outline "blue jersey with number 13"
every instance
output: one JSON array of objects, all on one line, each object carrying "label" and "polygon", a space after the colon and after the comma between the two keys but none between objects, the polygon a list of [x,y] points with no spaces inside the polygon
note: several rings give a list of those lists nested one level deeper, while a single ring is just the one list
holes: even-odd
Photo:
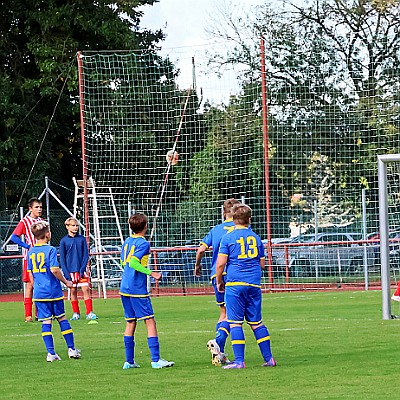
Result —
[{"label": "blue jersey with number 13", "polygon": [[226,285],[231,286],[235,284],[253,285],[260,286],[262,271],[260,267],[260,260],[265,258],[264,247],[260,237],[249,228],[243,227],[235,227],[235,229],[224,236],[220,244],[219,253],[228,256],[227,263],[225,268],[226,274]]}]

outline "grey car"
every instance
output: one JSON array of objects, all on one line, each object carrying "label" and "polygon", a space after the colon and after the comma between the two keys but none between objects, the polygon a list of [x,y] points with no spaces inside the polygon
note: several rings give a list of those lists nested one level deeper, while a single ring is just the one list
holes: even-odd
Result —
[{"label": "grey car", "polygon": [[[274,246],[272,252],[275,276],[286,275],[286,269],[288,266],[289,276],[295,277],[343,276],[352,274],[361,273],[364,269],[364,258],[366,253],[366,261],[368,268],[374,266],[375,255],[373,249],[358,242],[362,240],[362,236],[360,233],[348,232],[320,232],[316,234],[305,234],[292,239],[290,242],[278,247]],[[285,252],[285,245],[287,248]]]}]

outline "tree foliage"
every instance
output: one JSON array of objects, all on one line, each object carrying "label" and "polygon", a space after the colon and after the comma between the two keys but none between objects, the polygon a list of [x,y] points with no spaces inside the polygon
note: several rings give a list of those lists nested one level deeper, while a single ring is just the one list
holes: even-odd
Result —
[{"label": "tree foliage", "polygon": [[11,2],[1,2],[0,13],[0,60],[1,64],[0,77],[0,90],[2,94],[0,105],[0,182],[6,182],[7,193],[12,203],[7,206],[15,205],[22,189],[21,184],[28,177],[40,148],[41,140],[45,139],[32,175],[37,179],[29,188],[25,198],[38,193],[43,184],[42,176],[48,175],[61,182],[70,182],[72,175],[80,176],[80,145],[77,74],[75,57],[78,50],[137,49],[155,51],[157,44],[163,37],[161,29],[154,32],[139,29],[139,24],[142,13],[137,7],[144,5],[152,5],[156,0],[127,0],[89,2],[81,0],[76,1],[38,0],[31,1],[18,0]]}]

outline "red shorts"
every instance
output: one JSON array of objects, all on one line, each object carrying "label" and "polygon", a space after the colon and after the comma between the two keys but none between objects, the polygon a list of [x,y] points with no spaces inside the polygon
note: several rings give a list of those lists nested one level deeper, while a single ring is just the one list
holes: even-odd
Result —
[{"label": "red shorts", "polygon": [[30,282],[30,276],[27,270],[27,264],[28,264],[26,259],[23,259],[22,279],[22,280],[25,284],[26,283]]},{"label": "red shorts", "polygon": [[83,276],[81,276],[79,272],[72,272],[74,273],[70,273],[71,280],[74,286],[77,287],[85,287],[89,286],[89,278],[87,274],[85,272]]}]

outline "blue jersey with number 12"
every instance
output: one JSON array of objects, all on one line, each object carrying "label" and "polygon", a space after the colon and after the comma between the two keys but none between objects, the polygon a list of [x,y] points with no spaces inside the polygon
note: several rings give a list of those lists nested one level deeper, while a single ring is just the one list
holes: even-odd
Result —
[{"label": "blue jersey with number 12", "polygon": [[63,294],[60,281],[53,275],[52,270],[59,269],[59,266],[57,258],[57,252],[56,248],[47,244],[36,244],[28,251],[27,258],[28,263],[27,270],[32,273],[34,279],[33,294],[33,301],[51,301],[63,299]]},{"label": "blue jersey with number 12", "polygon": [[227,255],[227,264],[225,268],[226,274],[226,286],[243,285],[251,285],[260,286],[262,271],[260,265],[260,260],[265,258],[264,247],[260,237],[249,228],[238,226],[232,231],[226,234],[222,239],[219,250],[219,254]]}]

